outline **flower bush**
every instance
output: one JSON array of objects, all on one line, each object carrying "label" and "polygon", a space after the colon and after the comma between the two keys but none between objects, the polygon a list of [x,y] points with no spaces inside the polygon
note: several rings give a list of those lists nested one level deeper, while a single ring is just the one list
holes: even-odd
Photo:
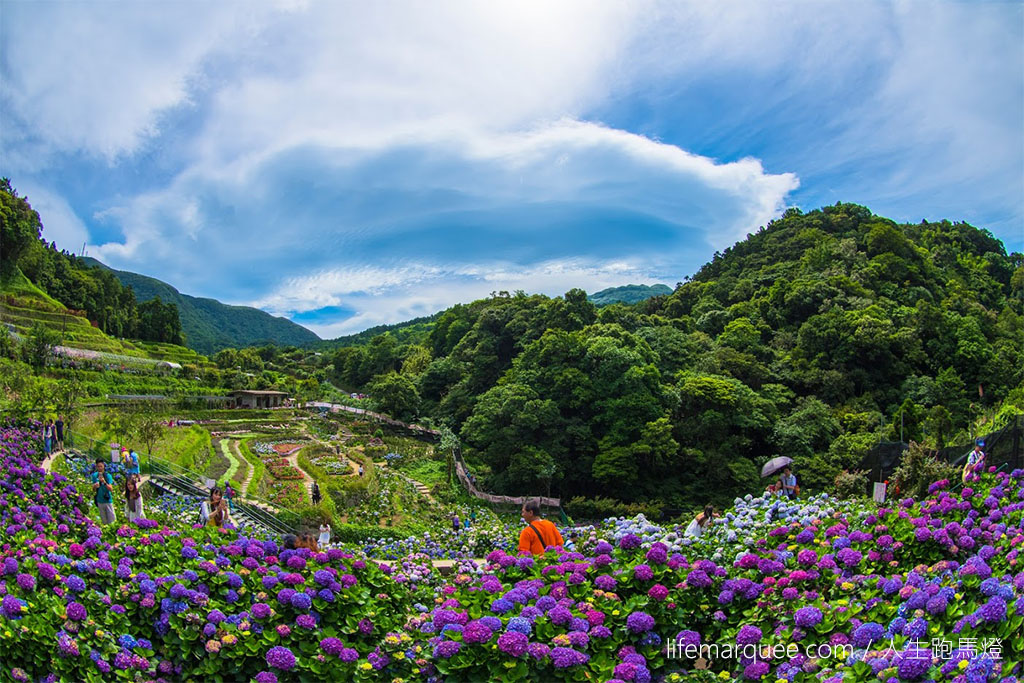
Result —
[{"label": "flower bush", "polygon": [[[905,499],[885,506],[820,497],[806,501],[740,500],[697,542],[642,519],[613,521],[576,531],[578,549],[524,557],[496,548],[479,561],[459,560],[452,576],[440,577],[423,554],[376,563],[358,548],[292,551],[242,533],[150,520],[101,528],[87,517],[88,505],[66,478],[42,472],[37,437],[15,428],[0,430],[0,677],[26,681],[193,680],[293,681],[304,680],[527,680],[705,681],[713,678],[776,681],[1017,681],[1024,656],[1024,572],[1019,567],[1024,535],[1024,472],[987,473],[972,487],[953,493],[946,482],[934,482],[921,500]],[[727,645],[748,649],[743,656],[713,658],[710,671],[696,671],[692,659],[668,656],[673,645]],[[940,638],[971,639],[973,646],[944,651],[934,643]]]}]

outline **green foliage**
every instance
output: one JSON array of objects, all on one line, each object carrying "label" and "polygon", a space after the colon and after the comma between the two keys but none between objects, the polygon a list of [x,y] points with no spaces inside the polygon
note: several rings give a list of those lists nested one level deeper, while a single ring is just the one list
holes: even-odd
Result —
[{"label": "green foliage", "polygon": [[133,419],[131,425],[130,434],[145,445],[145,452],[151,454],[157,441],[162,437],[164,430],[162,419],[163,408],[153,401],[141,401],[132,406]]},{"label": "green foliage", "polygon": [[402,421],[412,421],[418,415],[420,399],[414,380],[410,376],[395,372],[391,372],[384,375],[376,377],[370,386],[371,394],[380,409],[384,412]]},{"label": "green foliage", "polygon": [[25,361],[38,371],[45,367],[50,359],[54,348],[60,340],[54,331],[44,325],[37,323],[30,332],[22,349]]},{"label": "green foliage", "polygon": [[164,304],[158,296],[151,300],[138,304],[138,310],[140,329],[146,331],[145,340],[179,345],[183,345],[184,341],[177,306],[173,303]]},{"label": "green foliage", "polygon": [[601,520],[611,517],[632,517],[642,513],[650,519],[658,519],[661,515],[664,505],[658,501],[643,503],[626,503],[611,498],[601,497],[590,498],[580,497],[573,497],[564,506],[569,514],[578,522],[582,520]]},{"label": "green foliage", "polygon": [[958,471],[956,467],[936,458],[931,450],[916,442],[911,442],[908,449],[904,454],[899,466],[890,477],[891,487],[895,487],[900,497],[924,497],[927,493],[928,487],[934,482],[944,479],[955,480],[958,476]]},{"label": "green foliage", "polygon": [[604,289],[588,296],[588,300],[596,306],[604,306],[615,303],[635,304],[657,296],[665,296],[672,293],[672,288],[662,284],[649,285],[628,285]]},{"label": "green foliage", "polygon": [[10,180],[5,177],[0,180],[0,273],[13,269],[19,258],[41,235],[42,225],[37,212],[32,209],[25,197],[20,197],[11,185]]},{"label": "green foliage", "polygon": [[853,498],[862,497],[866,495],[869,480],[867,470],[852,470],[854,471],[843,470],[836,477],[834,481],[834,493],[841,498]]}]

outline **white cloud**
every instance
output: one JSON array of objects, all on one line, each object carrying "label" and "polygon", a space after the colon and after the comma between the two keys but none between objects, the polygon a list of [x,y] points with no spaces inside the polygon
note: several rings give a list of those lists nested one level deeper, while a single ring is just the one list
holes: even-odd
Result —
[{"label": "white cloud", "polygon": [[2,35],[4,70],[4,106],[8,123],[26,127],[33,133],[23,140],[4,139],[4,147],[11,146],[19,161],[29,164],[55,150],[78,151],[98,155],[114,161],[161,133],[159,115],[163,110],[187,104],[202,62],[216,50],[243,35],[266,14],[255,5],[251,9],[240,4],[96,2],[14,3],[3,3]]},{"label": "white cloud", "polygon": [[[271,295],[250,304],[280,314],[329,306],[356,306],[360,313],[343,321],[303,324],[323,338],[333,338],[378,325],[395,323],[435,313],[460,302],[465,303],[502,291],[513,293],[518,290],[558,297],[573,288],[581,288],[590,293],[629,282],[653,283],[667,281],[642,264],[620,261],[598,262],[581,259],[547,261],[526,267],[517,264],[497,261],[470,265],[439,266],[414,264],[390,270],[376,269],[341,269],[290,279]],[[376,288],[375,283],[388,283]]]},{"label": "white cloud", "polygon": [[[950,214],[979,202],[1021,219],[1022,8],[993,3],[543,2],[356,3],[284,1],[273,3],[6,3],[1,27],[0,146],[18,185],[50,200],[43,220],[71,246],[89,225],[124,237],[90,249],[112,265],[162,277],[186,292],[298,311],[357,301],[362,321],[393,320],[396,311],[431,313],[454,295],[478,296],[539,267],[538,263],[564,263],[570,243],[583,264],[605,270],[612,261],[599,234],[587,240],[580,222],[617,213],[643,227],[608,232],[621,259],[677,278],[783,210],[801,179],[835,176],[843,200],[863,202],[884,213],[906,196]],[[91,198],[88,207],[62,205],[52,177],[62,169],[78,170],[78,156],[108,164],[111,191]],[[594,112],[631,102],[636,92],[649,95],[654,123],[621,130],[590,120]],[[735,139],[735,150],[717,160],[635,131],[658,130],[658,120],[677,122],[675,141]],[[718,79],[737,106],[721,111],[702,88]],[[763,163],[744,150],[766,140],[786,151]],[[716,113],[698,120],[709,130],[687,130],[690,110]],[[746,100],[727,90],[746,83],[764,86]],[[797,112],[809,126],[774,129]],[[405,287],[410,280],[429,287],[428,295]],[[423,253],[404,253],[403,244],[415,244]],[[149,154],[160,162],[150,175]],[[568,274],[585,279],[584,266]]]},{"label": "white cloud", "polygon": [[26,183],[17,188],[19,194],[26,197],[34,210],[38,213],[43,224],[43,237],[50,242],[57,242],[57,248],[77,253],[89,240],[88,230],[64,198],[43,187],[30,183]]},{"label": "white cloud", "polygon": [[[354,159],[344,150],[288,150],[249,165],[243,174],[198,165],[182,175],[168,188],[137,197],[103,216],[127,227],[124,241],[97,245],[92,251],[115,267],[138,270],[166,279],[190,293],[226,297],[223,287],[234,287],[240,277],[255,277],[263,288],[312,269],[333,272],[346,263],[344,283],[325,275],[315,288],[319,292],[354,291],[350,278],[358,278],[361,290],[377,292],[394,284],[381,274],[395,272],[392,262],[420,261],[424,249],[446,263],[491,262],[488,254],[510,249],[522,268],[539,261],[572,256],[605,260],[606,239],[629,241],[612,248],[625,257],[647,256],[662,266],[673,259],[679,268],[682,248],[698,238],[720,249],[778,214],[798,182],[792,174],[767,174],[756,159],[720,164],[669,145],[594,124],[563,120],[523,133],[470,132],[403,149],[401,159],[361,154]],[[637,231],[595,232],[589,238],[576,209],[595,215],[624,215]],[[652,245],[643,232],[650,225],[658,226],[661,242]],[[309,310],[303,307],[258,298],[278,310]],[[381,202],[361,199],[383,187],[388,191]],[[473,227],[464,245],[451,241]],[[310,307],[334,305],[332,300],[314,300]],[[686,263],[677,280],[700,263]],[[421,277],[416,271],[403,273],[403,277]],[[576,207],[566,216],[560,206]]]}]

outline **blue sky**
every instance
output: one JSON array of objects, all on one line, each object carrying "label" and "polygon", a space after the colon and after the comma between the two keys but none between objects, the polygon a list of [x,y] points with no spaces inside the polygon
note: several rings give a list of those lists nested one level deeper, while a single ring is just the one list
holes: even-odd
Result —
[{"label": "blue sky", "polygon": [[161,278],[186,293],[260,307],[331,337],[431,313],[502,289],[558,294],[638,282],[676,284],[721,250],[793,206],[810,209],[840,201],[858,202],[896,220],[959,219],[989,229],[1011,250],[1024,251],[1024,26],[1021,3],[873,2],[512,2],[221,2],[0,2],[0,169],[41,213],[47,238],[120,268]]}]

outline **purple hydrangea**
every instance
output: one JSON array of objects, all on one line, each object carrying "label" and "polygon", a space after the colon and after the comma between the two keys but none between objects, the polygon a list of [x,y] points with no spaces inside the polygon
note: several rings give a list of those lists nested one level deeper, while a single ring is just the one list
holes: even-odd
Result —
[{"label": "purple hydrangea", "polygon": [[8,594],[4,596],[0,604],[0,612],[6,617],[10,619],[18,619],[22,616],[24,608],[23,602],[17,597]]},{"label": "purple hydrangea", "polygon": [[823,616],[821,610],[813,606],[806,606],[796,611],[794,615],[794,623],[798,626],[805,629],[814,627],[821,623]]},{"label": "purple hydrangea", "polygon": [[876,644],[882,641],[885,636],[885,629],[879,624],[875,622],[867,622],[862,624],[854,631],[850,642],[856,647],[861,648],[867,648],[872,644]]},{"label": "purple hydrangea", "polygon": [[290,671],[296,665],[296,658],[289,648],[282,646],[275,646],[268,651],[265,658],[268,666],[285,671]]},{"label": "purple hydrangea", "polygon": [[440,642],[434,647],[433,654],[434,658],[442,659],[446,659],[451,657],[458,653],[461,648],[461,642],[445,640]]},{"label": "purple hydrangea", "polygon": [[467,644],[484,643],[489,641],[493,635],[493,631],[479,620],[475,620],[467,624],[463,631],[463,641]]},{"label": "purple hydrangea", "polygon": [[588,662],[590,658],[587,654],[578,651],[571,648],[556,647],[551,650],[552,661],[555,667],[563,669],[584,664]]},{"label": "purple hydrangea", "polygon": [[655,625],[655,618],[644,612],[638,611],[630,614],[627,618],[627,627],[631,633],[645,633],[653,629]]},{"label": "purple hydrangea", "polygon": [[621,538],[619,542],[619,547],[625,550],[630,550],[638,548],[642,545],[642,539],[634,534],[627,534]]},{"label": "purple hydrangea", "polygon": [[736,637],[736,642],[741,645],[746,645],[759,643],[763,636],[763,632],[759,627],[751,625],[744,625],[739,630]]},{"label": "purple hydrangea", "polygon": [[72,602],[67,605],[66,610],[68,618],[74,621],[84,621],[87,617],[87,610],[83,604],[76,602]]},{"label": "purple hydrangea", "polygon": [[514,631],[507,631],[499,636],[497,644],[499,649],[506,654],[513,657],[518,657],[524,654],[527,650],[529,640],[527,635]]}]

